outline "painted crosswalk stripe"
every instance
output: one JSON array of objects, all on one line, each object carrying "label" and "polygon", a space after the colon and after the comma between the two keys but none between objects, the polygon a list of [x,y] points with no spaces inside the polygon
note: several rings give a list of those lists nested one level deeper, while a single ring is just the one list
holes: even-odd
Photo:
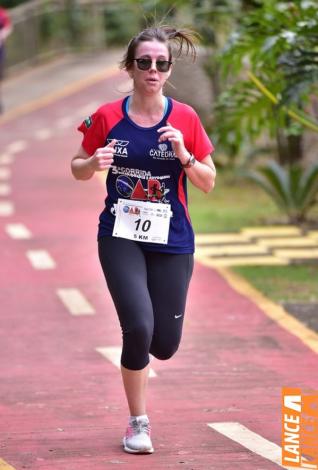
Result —
[{"label": "painted crosswalk stripe", "polygon": [[284,226],[280,227],[274,226],[262,227],[264,226],[258,227],[248,227],[241,229],[241,233],[250,237],[257,237],[255,238],[264,237],[269,237],[301,235],[301,231],[298,227],[289,225],[291,226]]},{"label": "painted crosswalk stripe", "polygon": [[11,174],[11,170],[9,168],[5,167],[0,167],[0,180],[6,180],[10,178]]},{"label": "painted crosswalk stripe", "polygon": [[26,254],[31,264],[35,269],[44,270],[49,269],[53,269],[56,267],[56,263],[48,252],[44,250],[27,250]]},{"label": "painted crosswalk stripe", "polygon": [[281,460],[282,451],[281,447],[257,434],[238,422],[216,422],[212,423],[207,423],[208,426],[236,442],[240,444],[244,447],[258,455],[268,460],[269,460],[283,468],[288,469],[290,468],[282,465]]},{"label": "painted crosswalk stripe", "polygon": [[92,315],[96,313],[93,307],[84,296],[81,291],[75,288],[61,288],[57,290],[57,294],[60,299],[65,306],[72,315]]},{"label": "painted crosswalk stripe", "polygon": [[11,154],[15,154],[21,152],[26,149],[28,145],[27,141],[23,140],[19,140],[21,141],[17,141],[13,142],[7,146],[6,151]]},{"label": "painted crosswalk stripe", "polygon": [[0,196],[6,196],[10,194],[11,193],[11,189],[10,185],[9,185],[5,183],[0,183]]},{"label": "painted crosswalk stripe", "polygon": [[5,226],[5,230],[10,237],[14,239],[28,239],[32,238],[32,234],[29,230],[25,225],[16,223],[17,224],[8,224]]},{"label": "painted crosswalk stripe", "polygon": [[[122,347],[113,346],[111,347],[97,347],[96,350],[98,352],[104,357],[114,364],[116,367],[120,369],[120,364]],[[154,370],[150,367],[149,374],[149,378],[157,377],[157,375]]]},{"label": "painted crosswalk stripe", "polygon": [[0,470],[15,470],[15,468],[2,459],[0,457]]},{"label": "painted crosswalk stripe", "polygon": [[14,214],[14,206],[12,202],[8,201],[1,201],[0,204],[0,216],[9,216]]}]

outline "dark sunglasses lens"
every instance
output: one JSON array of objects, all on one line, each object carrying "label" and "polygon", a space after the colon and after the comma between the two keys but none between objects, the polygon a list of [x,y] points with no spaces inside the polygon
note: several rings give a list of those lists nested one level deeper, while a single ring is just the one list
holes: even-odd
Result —
[{"label": "dark sunglasses lens", "polygon": [[[139,58],[141,59],[135,59],[137,63],[138,68],[141,70],[149,70],[151,67],[152,62],[151,59],[145,59]],[[169,69],[171,64],[170,61],[158,60],[160,61],[156,61],[156,66],[158,71],[161,72],[167,72]]]},{"label": "dark sunglasses lens", "polygon": [[149,59],[137,59],[137,65],[140,70],[148,70],[151,66],[151,60]]},{"label": "dark sunglasses lens", "polygon": [[158,71],[162,72],[166,72],[168,71],[170,66],[170,62],[168,61],[158,61],[156,62],[156,66],[158,70]]}]

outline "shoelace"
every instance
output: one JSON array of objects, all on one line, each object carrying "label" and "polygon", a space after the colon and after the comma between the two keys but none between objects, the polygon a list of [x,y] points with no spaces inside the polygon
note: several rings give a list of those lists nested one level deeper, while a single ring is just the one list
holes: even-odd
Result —
[{"label": "shoelace", "polygon": [[144,432],[148,434],[150,433],[150,423],[145,421],[137,422],[139,421],[135,420],[131,422],[131,425],[134,431],[134,433],[139,433]]}]

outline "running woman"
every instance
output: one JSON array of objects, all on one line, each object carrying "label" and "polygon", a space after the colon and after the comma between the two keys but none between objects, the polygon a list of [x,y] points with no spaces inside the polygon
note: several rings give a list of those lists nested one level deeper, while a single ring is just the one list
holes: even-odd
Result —
[{"label": "running woman", "polygon": [[1,93],[1,83],[4,78],[5,56],[5,42],[12,31],[12,24],[9,16],[7,12],[4,8],[0,6],[0,115],[3,111],[3,107]]},{"label": "running woman", "polygon": [[99,218],[98,239],[99,258],[118,316],[123,338],[121,361],[121,372],[130,413],[127,430],[123,440],[124,451],[132,453],[150,453],[154,451],[150,435],[150,424],[146,409],[146,394],[149,366],[149,354],[161,360],[167,360],[175,354],[180,343],[188,288],[193,268],[194,235],[187,207],[187,179],[205,193],[213,189],[216,172],[211,157],[213,147],[195,111],[189,106],[164,95],[163,88],[171,73],[173,64],[172,45],[177,44],[176,57],[181,56],[184,50],[195,58],[196,52],[193,32],[186,30],[179,30],[169,26],[149,27],[129,41],[121,66],[133,81],[133,93],[125,98],[101,106],[95,113],[83,121],[78,129],[83,133],[82,144],[71,164],[72,172],[77,180],[91,179],[95,172],[107,170],[105,207]]}]

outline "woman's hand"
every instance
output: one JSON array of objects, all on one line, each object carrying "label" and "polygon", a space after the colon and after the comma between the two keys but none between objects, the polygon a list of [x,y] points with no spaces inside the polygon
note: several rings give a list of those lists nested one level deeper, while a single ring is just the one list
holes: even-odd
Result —
[{"label": "woman's hand", "polygon": [[189,159],[190,154],[186,149],[184,143],[183,135],[181,131],[174,128],[168,121],[166,126],[162,127],[157,131],[162,133],[158,140],[162,142],[167,140],[171,142],[173,151],[178,159],[180,160],[181,164],[186,164]]},{"label": "woman's hand", "polygon": [[[184,170],[192,183],[198,188],[207,193],[213,189],[215,180],[216,171],[210,155],[208,155],[200,161],[196,160],[194,165]],[[189,160],[190,154],[185,147],[182,132],[174,128],[168,121],[166,126],[162,127],[157,131],[162,133],[159,138],[159,143],[167,140],[171,142],[174,153],[182,165],[185,165]]]},{"label": "woman's hand", "polygon": [[114,147],[117,141],[115,138],[109,144],[104,147],[98,148],[95,152],[90,158],[90,167],[95,171],[103,171],[110,168],[114,160],[113,159],[115,151]]},{"label": "woman's hand", "polygon": [[116,139],[113,139],[109,144],[102,148],[98,148],[92,156],[87,153],[82,146],[80,148],[76,156],[72,159],[71,163],[71,167],[72,173],[75,178],[79,180],[88,180],[94,175],[95,171],[103,171],[110,168],[112,164],[115,150]]}]

